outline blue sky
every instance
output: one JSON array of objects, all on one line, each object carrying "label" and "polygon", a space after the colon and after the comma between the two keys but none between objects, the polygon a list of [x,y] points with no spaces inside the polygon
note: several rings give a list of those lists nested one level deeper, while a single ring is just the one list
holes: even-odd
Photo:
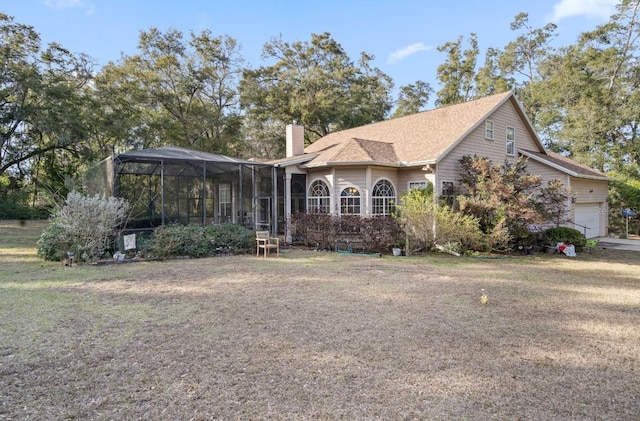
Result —
[{"label": "blue sky", "polygon": [[488,47],[502,48],[518,35],[508,27],[519,12],[528,12],[530,26],[541,27],[549,22],[557,23],[559,36],[554,45],[561,46],[575,42],[579,34],[607,21],[618,0],[537,0],[533,1],[501,0],[392,0],[324,0],[319,2],[239,0],[230,1],[183,0],[179,1],[149,0],[0,0],[0,11],[14,17],[16,22],[33,26],[41,36],[43,43],[57,42],[74,53],[86,53],[101,65],[120,59],[121,53],[135,55],[139,32],[154,27],[164,30],[175,28],[185,32],[209,29],[215,35],[228,35],[240,42],[242,55],[252,68],[264,64],[260,57],[262,46],[273,37],[281,35],[288,42],[309,40],[311,33],[329,32],[343,47],[353,60],[358,60],[360,52],[364,51],[375,56],[374,65],[392,77],[396,87],[420,80],[428,81],[437,91],[436,67],[446,59],[435,47],[475,32],[482,52]]}]

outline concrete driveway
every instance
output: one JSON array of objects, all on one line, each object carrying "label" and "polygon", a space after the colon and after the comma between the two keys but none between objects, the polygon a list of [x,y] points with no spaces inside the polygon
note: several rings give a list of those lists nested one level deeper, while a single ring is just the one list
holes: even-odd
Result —
[{"label": "concrete driveway", "polygon": [[599,237],[598,240],[597,249],[614,249],[623,250],[640,251],[640,240],[628,239],[621,239],[605,237]]}]

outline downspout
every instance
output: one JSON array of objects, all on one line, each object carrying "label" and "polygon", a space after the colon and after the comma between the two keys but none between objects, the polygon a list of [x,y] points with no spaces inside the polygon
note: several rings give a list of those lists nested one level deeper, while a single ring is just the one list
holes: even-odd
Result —
[{"label": "downspout", "polygon": [[367,166],[366,170],[365,181],[364,202],[362,205],[361,215],[366,216],[371,216],[371,209],[370,205],[371,201],[370,193],[372,188],[371,166]]},{"label": "downspout", "polygon": [[251,166],[251,180],[252,190],[251,194],[252,199],[251,204],[252,202],[252,217],[254,221],[254,229],[257,229],[258,223],[258,218],[257,195],[256,177],[255,173],[256,171],[255,166]]},{"label": "downspout", "polygon": [[120,161],[118,157],[118,156],[113,155],[112,160],[113,164],[111,170],[111,178],[110,185],[111,195],[114,197],[118,197],[119,191],[118,185],[117,182],[117,178],[118,170],[120,165]]},{"label": "downspout", "polygon": [[278,192],[277,186],[278,184],[276,167],[271,165],[272,181],[272,210],[271,208],[272,216],[272,231],[275,236],[278,232]]},{"label": "downspout", "polygon": [[164,169],[164,159],[161,159],[161,221],[162,225],[165,225],[165,190]]},{"label": "downspout", "polygon": [[285,181],[285,201],[284,205],[285,211],[285,242],[291,243],[292,239],[291,230],[291,188],[292,174],[285,167],[285,175],[284,173]]},{"label": "downspout", "polygon": [[203,162],[203,175],[202,196],[202,226],[206,226],[206,194],[206,162]]}]

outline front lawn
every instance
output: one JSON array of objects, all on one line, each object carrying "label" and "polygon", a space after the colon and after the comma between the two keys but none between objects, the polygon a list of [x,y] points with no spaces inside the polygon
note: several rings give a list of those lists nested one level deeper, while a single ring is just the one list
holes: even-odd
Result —
[{"label": "front lawn", "polygon": [[[373,257],[298,250],[265,259],[249,255],[100,266],[66,266],[37,259],[34,241],[43,224],[0,221],[0,420],[41,419],[170,419],[174,420],[237,419],[444,419],[593,419],[634,420],[640,412],[640,253],[598,249],[574,258],[539,253],[533,256],[490,259],[433,254],[426,257]],[[480,303],[483,292],[489,297],[486,304]]]}]

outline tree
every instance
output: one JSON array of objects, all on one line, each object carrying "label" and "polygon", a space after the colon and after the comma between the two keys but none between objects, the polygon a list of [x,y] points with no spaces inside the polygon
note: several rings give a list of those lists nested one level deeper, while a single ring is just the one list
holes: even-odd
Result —
[{"label": "tree", "polygon": [[640,32],[640,1],[622,1],[609,22],[581,35],[577,43],[562,50],[547,61],[544,67],[545,82],[544,92],[547,97],[544,110],[545,118],[540,120],[540,125],[547,128],[545,132],[550,147],[592,167],[605,171],[613,170],[640,177],[640,143],[638,136],[640,127],[637,117],[640,113],[640,73],[637,64],[640,57],[638,53]]},{"label": "tree", "polygon": [[[391,78],[370,64],[374,57],[362,52],[358,64],[351,60],[340,44],[333,39],[329,33],[312,34],[310,42],[287,43],[280,38],[273,39],[263,47],[263,58],[276,63],[253,70],[247,69],[240,86],[242,104],[253,127],[283,127],[294,120],[305,126],[306,141],[311,142],[333,131],[354,127],[384,119],[391,108],[390,92],[392,85]],[[268,141],[282,143],[280,138]],[[260,136],[255,131],[252,136]]]},{"label": "tree", "polygon": [[552,222],[557,226],[569,221],[568,216],[569,204],[568,206],[569,193],[564,184],[558,179],[549,180],[547,186],[541,189],[541,191],[538,197],[539,209],[544,221]]},{"label": "tree", "polygon": [[[621,211],[626,208],[638,211],[640,210],[640,180],[636,178],[635,179],[625,174],[620,174],[613,172],[608,174],[615,179],[610,183],[609,194],[609,227],[611,232],[625,232],[626,228],[626,218],[622,216]],[[640,235],[640,222],[637,217],[630,220],[629,229]]]},{"label": "tree", "polygon": [[451,105],[467,101],[473,98],[475,86],[475,70],[479,51],[476,33],[471,33],[469,40],[470,47],[466,50],[462,50],[463,37],[459,37],[457,41],[453,42],[449,42],[437,47],[438,51],[447,53],[447,58],[444,64],[440,65],[437,70],[437,77],[443,86],[437,93],[438,98],[436,102],[437,106],[444,106]]},{"label": "tree", "polygon": [[84,119],[84,111],[87,107],[86,89],[92,78],[93,61],[85,55],[75,56],[58,44],[52,43],[42,50],[39,36],[32,27],[15,23],[11,17],[0,14],[0,96],[0,175],[7,173],[11,176],[21,180],[28,178],[37,185],[56,191],[64,186],[65,179],[77,175],[80,160],[87,147],[87,133],[90,122]]},{"label": "tree", "polygon": [[[226,36],[213,36],[210,31],[204,31],[199,34],[191,33],[188,42],[181,31],[173,29],[163,33],[155,27],[140,34],[137,55],[123,57],[119,63],[110,63],[96,79],[97,95],[107,101],[101,109],[105,126],[102,134],[115,143],[119,136],[125,136],[128,147],[155,147],[167,144],[194,148],[205,151],[221,153],[233,153],[239,149],[241,120],[237,86],[242,70],[243,61],[236,40]],[[122,123],[125,127],[113,127],[112,122]],[[136,118],[128,118],[129,113]]]},{"label": "tree", "polygon": [[492,94],[512,90],[516,92],[528,115],[534,122],[537,112],[536,83],[542,82],[538,68],[552,50],[549,43],[556,35],[556,24],[550,23],[541,28],[531,28],[528,23],[528,13],[519,13],[511,24],[512,31],[521,30],[525,31],[501,50],[496,48],[487,48],[484,65],[476,71],[477,59],[480,54],[476,34],[472,33],[469,39],[469,48],[463,50],[463,36],[454,42],[448,42],[438,47],[438,51],[447,53],[446,62],[438,67],[438,79],[443,85],[438,94],[438,105],[449,105]]},{"label": "tree", "polygon": [[392,117],[394,118],[418,113],[428,102],[431,94],[433,90],[427,82],[421,81],[416,81],[415,83],[403,86],[401,86],[397,103],[397,107]]},{"label": "tree", "polygon": [[512,31],[524,30],[514,41],[508,43],[502,52],[497,55],[497,65],[504,77],[511,82],[510,87],[518,97],[531,121],[535,124],[540,105],[539,97],[541,93],[537,86],[543,81],[539,68],[549,55],[554,51],[549,43],[557,36],[556,32],[557,26],[551,22],[540,28],[534,28],[529,25],[528,14],[521,13],[516,16],[510,26]]},{"label": "tree", "polygon": [[514,83],[513,78],[504,74],[502,70],[499,68],[498,61],[501,53],[498,49],[489,48],[486,53],[484,66],[479,69],[476,78],[476,84],[475,91],[477,97],[482,97],[508,91],[513,87]]},{"label": "tree", "polygon": [[526,172],[527,159],[521,156],[514,164],[506,161],[501,165],[493,164],[489,159],[482,157],[465,155],[460,159],[461,171],[459,194],[457,198],[460,210],[467,215],[472,215],[478,218],[481,230],[491,238],[492,247],[497,250],[507,250],[514,241],[529,236],[529,226],[543,223],[544,219],[540,212],[540,207],[536,193],[540,185],[540,177],[536,175],[531,175]]}]

